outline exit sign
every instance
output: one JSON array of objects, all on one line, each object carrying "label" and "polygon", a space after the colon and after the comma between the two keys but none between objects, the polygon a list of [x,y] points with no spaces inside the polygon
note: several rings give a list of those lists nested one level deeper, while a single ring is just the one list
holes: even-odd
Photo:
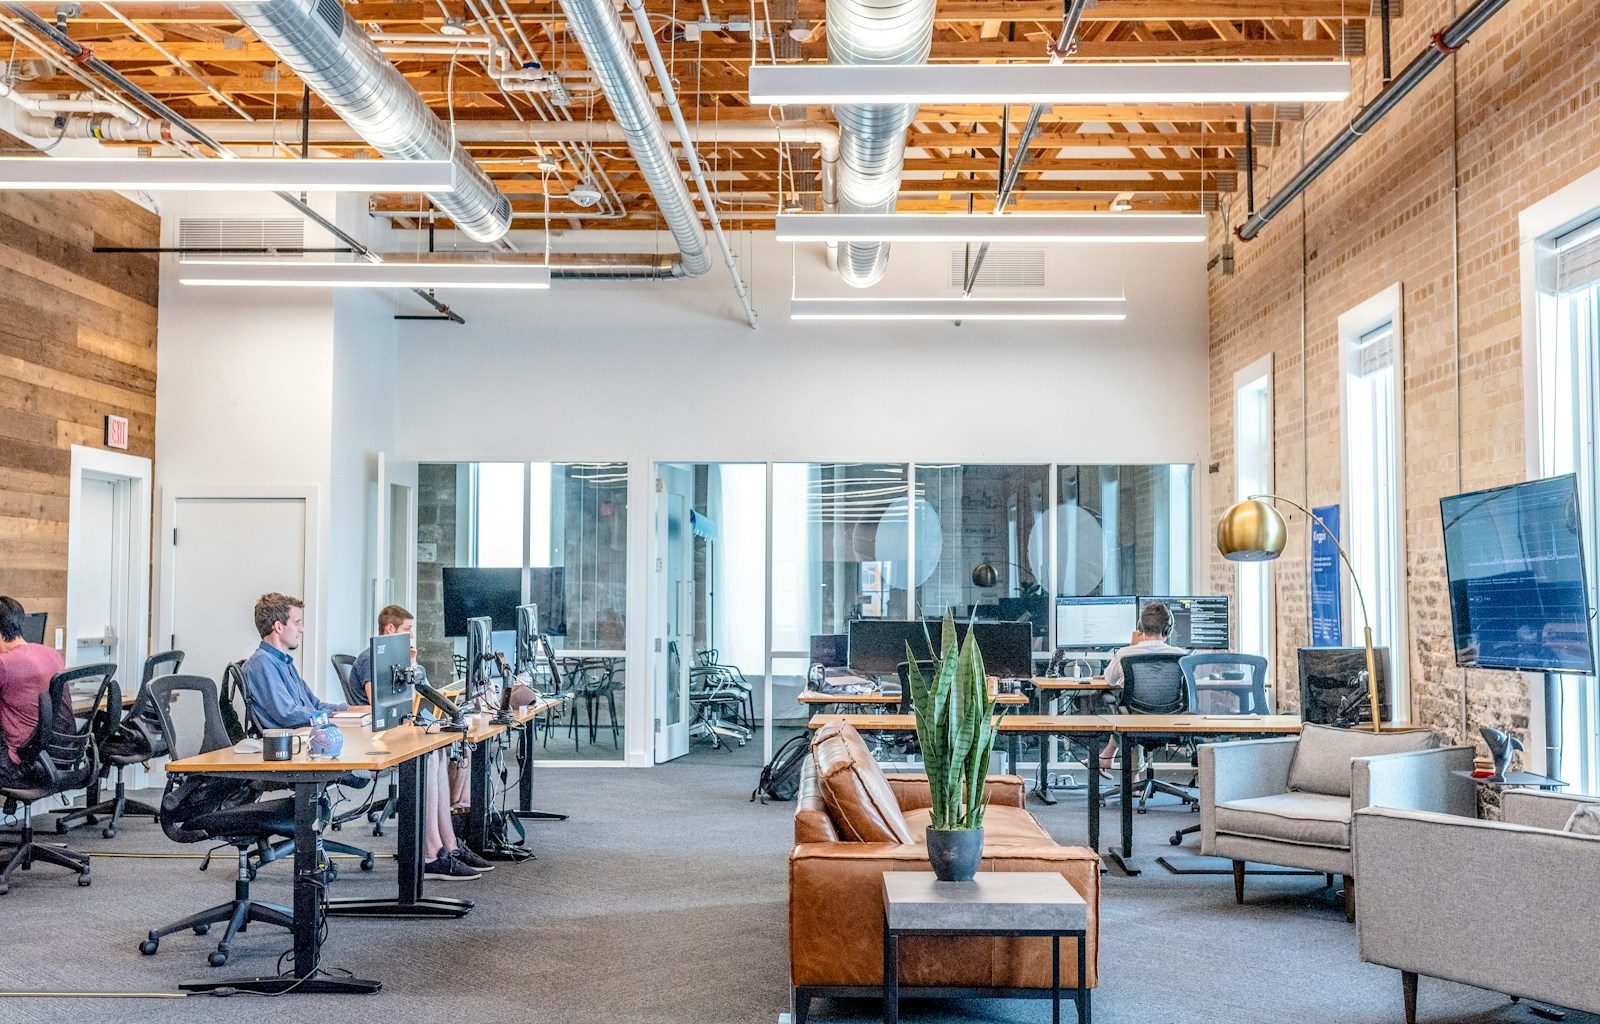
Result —
[{"label": "exit sign", "polygon": [[105,419],[105,442],[107,447],[126,450],[128,448],[129,422],[126,417],[107,415]]}]

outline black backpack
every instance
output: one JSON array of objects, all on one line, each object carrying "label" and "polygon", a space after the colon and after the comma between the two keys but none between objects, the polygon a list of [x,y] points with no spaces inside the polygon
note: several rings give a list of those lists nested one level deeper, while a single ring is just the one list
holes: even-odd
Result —
[{"label": "black backpack", "polygon": [[794,799],[798,790],[802,766],[809,749],[809,735],[802,733],[785,742],[775,753],[772,759],[763,767],[757,787],[750,797],[751,803],[759,798],[764,805],[769,798],[779,801],[788,801]]}]

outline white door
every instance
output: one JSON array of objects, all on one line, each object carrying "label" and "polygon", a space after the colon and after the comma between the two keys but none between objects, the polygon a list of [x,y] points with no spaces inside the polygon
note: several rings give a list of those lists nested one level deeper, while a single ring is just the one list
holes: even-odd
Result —
[{"label": "white door", "polygon": [[416,600],[415,566],[417,463],[393,459],[380,452],[377,457],[376,490],[376,513],[371,524],[372,558],[376,568],[371,581],[374,602],[373,619],[377,610],[389,604],[399,604],[414,612]]},{"label": "white door", "polygon": [[125,685],[134,666],[121,665],[121,641],[126,631],[126,547],[128,535],[128,483],[86,474],[80,479],[77,542],[69,556],[68,605],[75,635],[69,636],[65,655],[68,666],[107,662],[119,664],[118,677]]},{"label": "white door", "polygon": [[[186,653],[182,670],[211,678],[219,684],[226,664],[247,656],[260,642],[252,621],[255,602],[264,593],[275,591],[304,599],[306,594],[305,561],[307,538],[307,502],[297,498],[178,498],[174,503],[168,636],[157,638]],[[297,655],[302,672],[314,686],[320,673],[308,672],[305,659]]]},{"label": "white door", "polygon": [[680,467],[662,466],[658,477],[656,531],[658,551],[657,596],[661,626],[657,640],[655,712],[657,722],[655,760],[659,763],[682,756],[688,752],[690,719],[689,680],[693,657],[694,601],[693,537],[690,520],[693,481],[690,472]]}]

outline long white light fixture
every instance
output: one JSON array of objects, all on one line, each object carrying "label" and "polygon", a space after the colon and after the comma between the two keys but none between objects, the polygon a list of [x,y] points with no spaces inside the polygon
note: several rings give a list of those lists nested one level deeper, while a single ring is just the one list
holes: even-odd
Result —
[{"label": "long white light fixture", "polygon": [[988,104],[1019,103],[1060,104],[1206,103],[1211,102],[1321,102],[1343,100],[1351,91],[1351,67],[1345,62],[1199,62],[1173,63],[858,65],[811,64],[753,65],[749,77],[750,101],[766,105],[869,103]]},{"label": "long white light fixture", "polygon": [[776,239],[781,242],[879,241],[934,242],[1027,241],[1085,243],[1171,243],[1204,242],[1207,238],[1204,214],[1108,214],[1102,213],[1008,214],[779,214],[776,219]]},{"label": "long white light fixture", "polygon": [[449,161],[307,159],[65,158],[35,157],[0,157],[0,189],[115,190],[374,192],[449,191],[455,184],[455,164]]},{"label": "long white light fixture", "polygon": [[1125,300],[1118,298],[1063,299],[1059,298],[796,298],[791,298],[791,320],[870,320],[987,321],[1010,320],[1120,321],[1126,318]]},{"label": "long white light fixture", "polygon": [[549,266],[541,263],[425,260],[375,263],[367,262],[256,261],[197,260],[180,262],[178,280],[185,285],[232,287],[313,287],[440,289],[549,289],[551,281]]}]

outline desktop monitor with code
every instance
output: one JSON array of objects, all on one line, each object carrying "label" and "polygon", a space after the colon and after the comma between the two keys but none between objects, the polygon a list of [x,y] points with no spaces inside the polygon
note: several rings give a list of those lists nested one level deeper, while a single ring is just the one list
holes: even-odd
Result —
[{"label": "desktop monitor with code", "polygon": [[1172,615],[1173,626],[1168,642],[1173,646],[1190,650],[1228,650],[1230,645],[1230,609],[1228,595],[1203,595],[1199,596],[1140,596],[1138,606],[1141,613],[1149,605],[1159,603],[1164,604]]},{"label": "desktop monitor with code", "polygon": [[375,734],[401,725],[413,712],[413,679],[409,671],[412,636],[408,633],[394,633],[371,637],[369,644],[371,663],[371,729]]},{"label": "desktop monitor with code", "polygon": [[1056,605],[1056,648],[1067,650],[1086,650],[1120,648],[1127,645],[1137,624],[1138,600],[1132,596],[1101,596],[1097,597],[1058,597]]}]

